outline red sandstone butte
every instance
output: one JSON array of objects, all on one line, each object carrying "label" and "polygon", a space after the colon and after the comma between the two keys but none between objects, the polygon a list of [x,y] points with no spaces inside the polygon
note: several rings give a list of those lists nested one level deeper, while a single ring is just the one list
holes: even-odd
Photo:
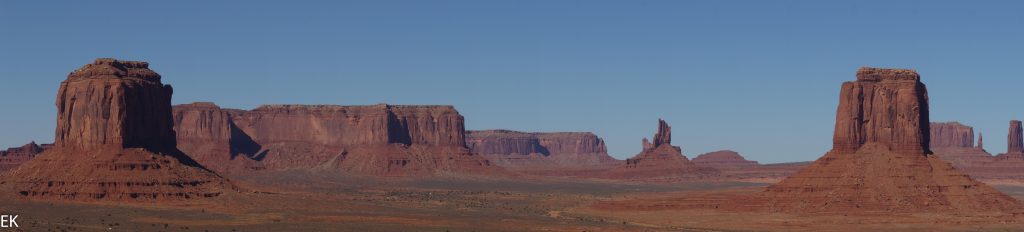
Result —
[{"label": "red sandstone butte", "polygon": [[713,168],[697,166],[682,154],[681,148],[671,144],[671,128],[665,121],[659,119],[658,131],[654,136],[654,143],[649,145],[644,139],[644,146],[648,147],[632,158],[627,159],[624,163],[608,171],[605,175],[607,178],[618,179],[664,181],[692,180],[701,179],[717,178],[720,174],[719,170]]},{"label": "red sandstone butte", "polygon": [[28,198],[73,200],[154,201],[193,199],[218,196],[234,187],[218,175],[204,168],[177,149],[171,116],[171,86],[162,84],[160,75],[150,69],[147,62],[98,59],[94,62],[74,71],[61,83],[56,102],[58,116],[54,147],[1,176],[4,187]]},{"label": "red sandstone butte", "polygon": [[1020,208],[1018,201],[985,184],[976,181],[929,153],[928,91],[916,71],[901,69],[860,68],[857,73],[857,81],[843,83],[838,106],[833,150],[797,173],[766,189],[767,207],[773,211],[808,213],[899,212],[954,213],[967,212],[1009,212]]},{"label": "red sandstone butte", "polygon": [[0,172],[4,172],[12,169],[30,160],[39,154],[52,147],[52,144],[37,145],[34,141],[19,147],[14,147],[0,152]]},{"label": "red sandstone butte", "polygon": [[589,132],[573,132],[531,133],[507,130],[467,131],[467,144],[473,152],[487,157],[495,164],[513,170],[554,170],[577,169],[609,168],[617,164],[617,160],[608,155],[604,140]]},{"label": "red sandstone butte", "polygon": [[974,128],[957,122],[934,122],[930,124],[930,147],[934,154],[940,158],[949,162],[958,168],[973,175],[968,169],[981,164],[991,161],[992,155],[985,151],[983,148],[974,146]]},{"label": "red sandstone butte", "polygon": [[407,106],[382,104],[366,106],[308,105],[265,105],[252,110],[223,109],[211,103],[195,103],[175,106],[174,118],[181,149],[195,156],[199,162],[219,172],[232,173],[260,170],[313,169],[318,170],[340,170],[354,174],[380,176],[412,176],[466,172],[489,172],[500,170],[483,157],[471,153],[465,142],[464,118],[451,106]]}]

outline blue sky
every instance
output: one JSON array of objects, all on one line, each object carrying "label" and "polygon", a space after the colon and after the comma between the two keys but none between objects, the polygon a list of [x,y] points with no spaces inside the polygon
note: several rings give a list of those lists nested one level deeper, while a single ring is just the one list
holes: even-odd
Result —
[{"label": "blue sky", "polygon": [[394,104],[453,104],[466,118],[467,129],[503,128],[526,131],[592,131],[605,139],[613,156],[624,159],[639,152],[641,138],[653,135],[658,117],[673,125],[674,141],[689,156],[729,148],[761,162],[811,161],[829,150],[840,83],[854,79],[855,70],[862,66],[917,68],[930,90],[932,121],[961,121],[986,134],[990,153],[1004,152],[1008,120],[1024,118],[1024,106],[1019,103],[1024,79],[1024,2],[1014,1],[545,1],[301,1],[276,3],[256,1],[107,1],[85,2],[0,1],[0,123],[0,146],[17,146],[32,140],[52,142],[55,118],[54,100],[59,83],[69,72],[99,57],[148,61],[175,89],[174,102],[213,101],[224,107],[249,109],[262,104],[283,103],[360,105],[384,102]]}]

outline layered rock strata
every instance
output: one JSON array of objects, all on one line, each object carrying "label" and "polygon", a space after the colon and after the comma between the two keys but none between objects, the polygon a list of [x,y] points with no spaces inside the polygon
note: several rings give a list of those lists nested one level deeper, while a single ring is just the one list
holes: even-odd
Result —
[{"label": "layered rock strata", "polygon": [[946,122],[936,123],[934,122],[930,124],[931,141],[930,143],[931,149],[936,156],[951,163],[956,167],[965,171],[983,163],[988,162],[992,159],[992,155],[987,152],[983,149],[974,145],[974,128],[957,122]]},{"label": "layered rock strata", "polygon": [[480,172],[497,170],[485,158],[471,153],[466,146],[463,117],[451,106],[406,106],[382,104],[367,106],[305,105],[269,105],[250,110],[223,109],[211,103],[195,103],[175,106],[174,119],[182,149],[195,154],[199,161],[215,170],[230,173],[261,170],[313,169],[340,170],[356,174],[383,176],[405,176],[459,172]]},{"label": "layered rock strata", "polygon": [[234,188],[224,179],[203,167],[176,148],[170,104],[172,92],[171,86],[162,84],[160,75],[148,68],[148,63],[144,62],[99,59],[71,73],[59,88],[56,104],[58,115],[54,147],[5,174],[2,178],[4,185],[24,197],[48,199],[157,201],[215,197]]},{"label": "layered rock strata", "polygon": [[909,212],[944,213],[979,212],[1006,212],[1019,209],[1020,205],[1016,200],[985,184],[976,181],[929,153],[928,97],[926,88],[915,71],[902,69],[861,68],[857,73],[857,81],[843,83],[838,110],[833,149],[815,162],[780,182],[767,188],[764,194],[767,200],[765,208],[775,211],[804,213]]}]

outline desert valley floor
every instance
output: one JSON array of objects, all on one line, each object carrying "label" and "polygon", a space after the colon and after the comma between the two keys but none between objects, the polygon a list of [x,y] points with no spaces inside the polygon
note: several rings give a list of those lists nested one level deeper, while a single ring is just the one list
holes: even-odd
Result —
[{"label": "desert valley floor", "polygon": [[[978,224],[971,220],[992,222],[992,218],[958,217],[935,215],[797,215],[781,213],[754,213],[674,208],[677,202],[709,200],[763,191],[765,183],[741,182],[678,183],[668,184],[523,178],[450,178],[416,179],[346,178],[331,174],[293,171],[232,178],[245,191],[220,198],[175,205],[76,203],[5,199],[0,202],[0,210],[22,215],[19,221],[25,231],[471,231],[909,231],[1016,231],[1024,227],[1020,220],[1011,218],[1002,222]],[[994,185],[1016,199],[1024,199],[1024,184]]]}]

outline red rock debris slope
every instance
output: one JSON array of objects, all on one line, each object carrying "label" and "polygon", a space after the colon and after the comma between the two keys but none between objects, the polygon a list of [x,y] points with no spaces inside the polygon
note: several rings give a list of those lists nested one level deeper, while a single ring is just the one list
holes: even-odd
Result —
[{"label": "red rock debris slope", "polygon": [[148,63],[107,59],[99,59],[69,74],[66,80],[61,83],[56,102],[58,116],[54,147],[1,176],[4,187],[28,198],[77,200],[105,200],[156,201],[214,197],[234,188],[224,179],[203,167],[175,148],[176,142],[171,119],[171,86],[161,83],[161,76],[148,68]]},{"label": "red rock debris slope", "polygon": [[833,149],[824,156],[792,176],[767,188],[764,194],[769,208],[774,211],[810,213],[821,212],[851,213],[856,212],[992,212],[1017,210],[1020,206],[1016,200],[985,184],[976,181],[931,154],[929,143],[928,97],[926,88],[915,71],[900,69],[861,68],[857,73],[857,80],[842,85],[836,123]]}]

